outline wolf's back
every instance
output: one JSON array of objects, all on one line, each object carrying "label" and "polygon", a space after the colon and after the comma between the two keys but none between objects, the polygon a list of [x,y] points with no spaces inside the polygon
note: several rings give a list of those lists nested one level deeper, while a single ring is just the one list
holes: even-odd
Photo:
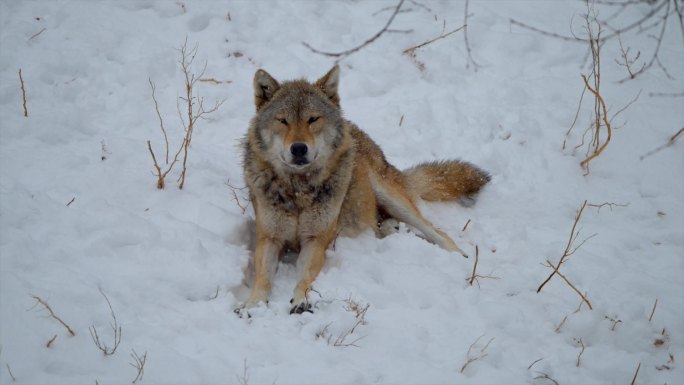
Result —
[{"label": "wolf's back", "polygon": [[409,190],[416,196],[427,201],[451,201],[460,200],[467,205],[468,199],[480,191],[485,184],[491,179],[488,173],[467,162],[455,160],[422,163],[403,171]]}]

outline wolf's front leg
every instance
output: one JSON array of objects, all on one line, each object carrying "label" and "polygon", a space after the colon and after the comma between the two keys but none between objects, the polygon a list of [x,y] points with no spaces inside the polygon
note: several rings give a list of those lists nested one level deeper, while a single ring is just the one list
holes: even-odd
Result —
[{"label": "wolf's front leg", "polygon": [[311,305],[308,300],[308,295],[313,283],[323,266],[325,261],[325,252],[330,240],[328,236],[319,236],[308,239],[302,246],[300,254],[297,263],[297,267],[300,275],[300,279],[294,290],[293,297],[291,301],[292,305],[290,314],[296,313],[311,312]]},{"label": "wolf's front leg", "polygon": [[260,302],[267,303],[271,290],[271,280],[274,276],[278,261],[278,256],[283,245],[282,241],[263,234],[258,234],[256,244],[254,255],[255,280],[249,297],[242,307],[236,309],[236,313],[242,315],[244,310],[255,306]]}]

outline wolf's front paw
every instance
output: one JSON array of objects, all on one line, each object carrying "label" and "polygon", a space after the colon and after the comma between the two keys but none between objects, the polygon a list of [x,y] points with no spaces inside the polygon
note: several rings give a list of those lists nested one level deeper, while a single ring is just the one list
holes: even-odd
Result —
[{"label": "wolf's front paw", "polygon": [[305,300],[301,302],[295,303],[293,298],[290,302],[290,303],[294,304],[293,305],[290,311],[290,314],[300,314],[306,312],[313,313],[312,306],[307,300]]},{"label": "wolf's front paw", "polygon": [[250,314],[245,306],[241,306],[234,309],[234,313],[240,318],[251,318],[251,314]]}]

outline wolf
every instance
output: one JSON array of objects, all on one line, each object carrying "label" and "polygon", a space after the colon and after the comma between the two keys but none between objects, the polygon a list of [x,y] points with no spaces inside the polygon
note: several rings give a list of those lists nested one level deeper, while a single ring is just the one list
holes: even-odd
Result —
[{"label": "wolf", "polygon": [[247,301],[235,310],[240,316],[260,302],[267,302],[271,291],[271,281],[281,255],[288,250],[299,252],[297,263],[299,278],[292,295],[290,313],[313,312],[307,296],[324,263],[326,249],[337,236],[353,237],[369,229],[381,236],[385,234],[383,223],[403,222],[418,230],[425,239],[449,251],[465,254],[449,236],[425,219],[415,204],[420,199],[431,201],[470,201],[491,178],[488,173],[469,163],[456,160],[449,160],[426,163],[401,171],[388,162],[379,146],[364,132],[343,116],[338,91],[340,69],[337,65],[314,83],[303,80],[279,82],[261,68],[256,72],[253,80],[256,114],[252,119],[244,141],[244,176],[256,217],[256,244],[252,259],[255,272],[254,283]]}]

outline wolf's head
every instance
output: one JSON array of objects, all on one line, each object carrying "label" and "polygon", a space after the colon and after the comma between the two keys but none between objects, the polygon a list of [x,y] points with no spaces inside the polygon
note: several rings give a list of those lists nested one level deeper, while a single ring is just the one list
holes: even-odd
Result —
[{"label": "wolf's head", "polygon": [[308,172],[311,168],[321,168],[343,143],[345,136],[345,126],[339,106],[339,97],[337,92],[339,79],[339,67],[335,66],[325,75],[314,83],[301,80],[280,83],[265,71],[260,69],[256,72],[254,79],[255,102],[257,113],[252,123],[252,138],[259,149],[276,168],[292,173]]}]

